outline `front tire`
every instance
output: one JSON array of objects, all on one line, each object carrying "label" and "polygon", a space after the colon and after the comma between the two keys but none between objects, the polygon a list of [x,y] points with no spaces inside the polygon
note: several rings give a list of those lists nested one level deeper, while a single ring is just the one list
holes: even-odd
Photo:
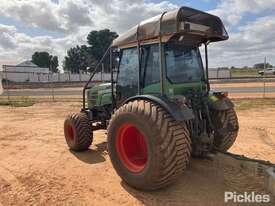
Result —
[{"label": "front tire", "polygon": [[138,189],[149,190],[159,189],[168,185],[175,181],[183,172],[189,163],[191,150],[191,144],[190,135],[186,124],[177,122],[160,106],[149,101],[141,100],[135,100],[124,105],[118,109],[112,117],[108,129],[108,148],[110,157],[113,165],[116,171],[121,178],[130,185]]},{"label": "front tire", "polygon": [[230,149],[236,140],[238,133],[239,129],[239,125],[237,115],[234,109],[233,108],[228,110],[222,111],[212,111],[211,114],[211,118],[214,125],[214,130],[215,128],[214,135],[214,149],[223,152],[225,152]]},{"label": "front tire", "polygon": [[87,114],[86,114],[82,112],[81,113],[68,115],[65,120],[64,125],[64,134],[67,144],[71,150],[76,151],[80,151],[87,150],[92,143],[93,139],[93,133],[91,125],[89,120]]}]

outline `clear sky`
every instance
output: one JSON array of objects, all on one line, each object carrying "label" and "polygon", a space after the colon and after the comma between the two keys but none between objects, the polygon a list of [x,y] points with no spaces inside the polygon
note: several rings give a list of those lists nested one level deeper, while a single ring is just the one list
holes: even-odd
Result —
[{"label": "clear sky", "polygon": [[0,0],[0,65],[5,64],[15,64],[21,61],[31,58],[32,53],[36,51],[47,51],[58,56],[61,63],[69,48],[78,44],[85,44],[87,34],[92,30],[108,28],[119,33],[128,29],[142,20],[158,14],[166,10],[169,10],[181,6],[188,6],[220,16],[224,22],[231,38],[225,42],[213,44],[210,48],[210,66],[214,67],[225,66],[251,66],[256,63],[263,61],[265,55],[271,64],[275,65],[275,0],[188,0],[184,1],[176,0],[165,1],[155,0],[138,0],[134,1],[128,0],[30,0],[26,1],[14,0]]}]

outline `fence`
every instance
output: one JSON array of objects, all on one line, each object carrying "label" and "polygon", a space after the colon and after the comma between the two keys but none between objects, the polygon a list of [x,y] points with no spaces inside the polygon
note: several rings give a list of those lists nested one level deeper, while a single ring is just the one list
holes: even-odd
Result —
[{"label": "fence", "polygon": [[[7,71],[0,71],[0,78],[3,83],[4,90],[1,96],[0,100],[7,98],[8,101],[13,100],[11,99],[30,97],[37,99],[39,98],[45,100],[56,100],[57,98],[61,98],[66,100],[71,99],[81,99],[82,91],[81,91],[84,84],[90,78],[90,74],[80,73],[81,74],[61,73],[47,73],[29,72]],[[111,80],[111,73],[106,73],[100,72],[94,75],[93,81],[98,82],[105,82]]]},{"label": "fence", "polygon": [[[77,74],[67,73],[46,73],[26,72],[19,72],[11,71],[13,72],[7,71],[0,71],[0,74],[4,80],[11,82],[31,82],[35,83],[44,82],[77,82],[86,81],[90,78],[90,74],[81,73]],[[95,81],[101,81],[106,80],[104,81],[110,80],[111,75],[109,74],[111,73],[97,73],[94,78]]]},{"label": "fence", "polygon": [[2,80],[1,74],[0,76],[0,95],[3,93]]},{"label": "fence", "polygon": [[[0,76],[3,80],[4,91],[0,98],[9,100],[15,98],[28,97],[46,100],[55,100],[58,98],[68,100],[72,100],[76,99],[81,100],[82,90],[83,86],[90,76],[89,74],[74,74],[66,73],[54,74],[50,73],[20,72],[4,72],[0,72]],[[230,70],[217,69],[215,70],[210,70],[209,76],[211,83],[211,89],[219,91],[228,91],[231,97],[237,98],[242,97],[275,97],[275,76],[265,77],[241,77],[237,78],[232,76]],[[95,74],[93,81],[110,81],[110,73],[100,73]]]},{"label": "fence", "polygon": [[[25,82],[36,83],[43,82],[41,83],[52,82],[84,82],[88,80],[90,76],[90,74],[85,73],[73,74],[68,72],[64,73],[48,73],[30,72],[8,71],[0,71],[0,76],[2,76],[2,79],[12,82],[19,82],[23,83]],[[209,78],[212,79],[217,79],[221,78],[223,79],[227,78],[231,78],[231,71],[228,69],[212,69],[210,70],[209,71]],[[106,73],[100,72],[94,76],[94,80],[97,81],[109,81],[111,77],[110,73]]]},{"label": "fence", "polygon": [[230,78],[232,77],[231,70],[222,68],[219,68],[215,69],[210,69],[208,75],[209,78],[212,79],[219,79]]}]

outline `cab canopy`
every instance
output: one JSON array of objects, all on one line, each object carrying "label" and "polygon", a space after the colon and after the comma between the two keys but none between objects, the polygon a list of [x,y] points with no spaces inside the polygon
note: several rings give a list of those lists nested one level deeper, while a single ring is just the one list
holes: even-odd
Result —
[{"label": "cab canopy", "polygon": [[209,41],[212,42],[226,40],[228,39],[228,35],[220,18],[216,16],[197,10],[187,7],[181,7],[181,8],[166,12],[159,15],[143,21],[139,24],[129,30],[114,40],[112,46],[114,47],[118,47],[130,44],[137,44],[137,42],[148,41],[156,39],[162,36],[163,40],[161,41],[166,41],[173,36],[177,34],[182,34],[190,38],[197,39],[197,42],[201,43]]}]

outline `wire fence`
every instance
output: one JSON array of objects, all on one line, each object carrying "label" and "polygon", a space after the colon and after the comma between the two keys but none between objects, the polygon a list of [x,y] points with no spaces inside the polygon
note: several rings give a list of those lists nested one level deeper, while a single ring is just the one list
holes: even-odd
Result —
[{"label": "wire fence", "polygon": [[[0,75],[1,75],[3,80],[6,80],[10,82],[19,83],[37,83],[58,82],[80,82],[84,81],[84,82],[88,80],[90,76],[90,74],[86,73],[73,74],[68,72],[62,73],[54,73],[28,72],[8,71],[0,71]],[[95,75],[95,81],[100,81],[109,80],[111,76],[110,73],[104,73],[100,72]]]},{"label": "wire fence", "polygon": [[[0,77],[2,80],[3,91],[2,95],[0,86],[0,100],[9,102],[14,101],[23,101],[27,100],[44,101],[81,101],[82,95],[82,89],[86,81],[89,79],[90,75],[81,73],[81,74],[62,73],[62,74],[32,72],[0,71]],[[209,75],[211,84],[211,89],[219,91],[227,91],[232,98],[260,98],[275,97],[275,76],[233,77],[230,70],[218,69],[216,70],[211,70]],[[106,82],[110,81],[111,74],[109,73],[98,72],[94,78],[94,82]]]}]

